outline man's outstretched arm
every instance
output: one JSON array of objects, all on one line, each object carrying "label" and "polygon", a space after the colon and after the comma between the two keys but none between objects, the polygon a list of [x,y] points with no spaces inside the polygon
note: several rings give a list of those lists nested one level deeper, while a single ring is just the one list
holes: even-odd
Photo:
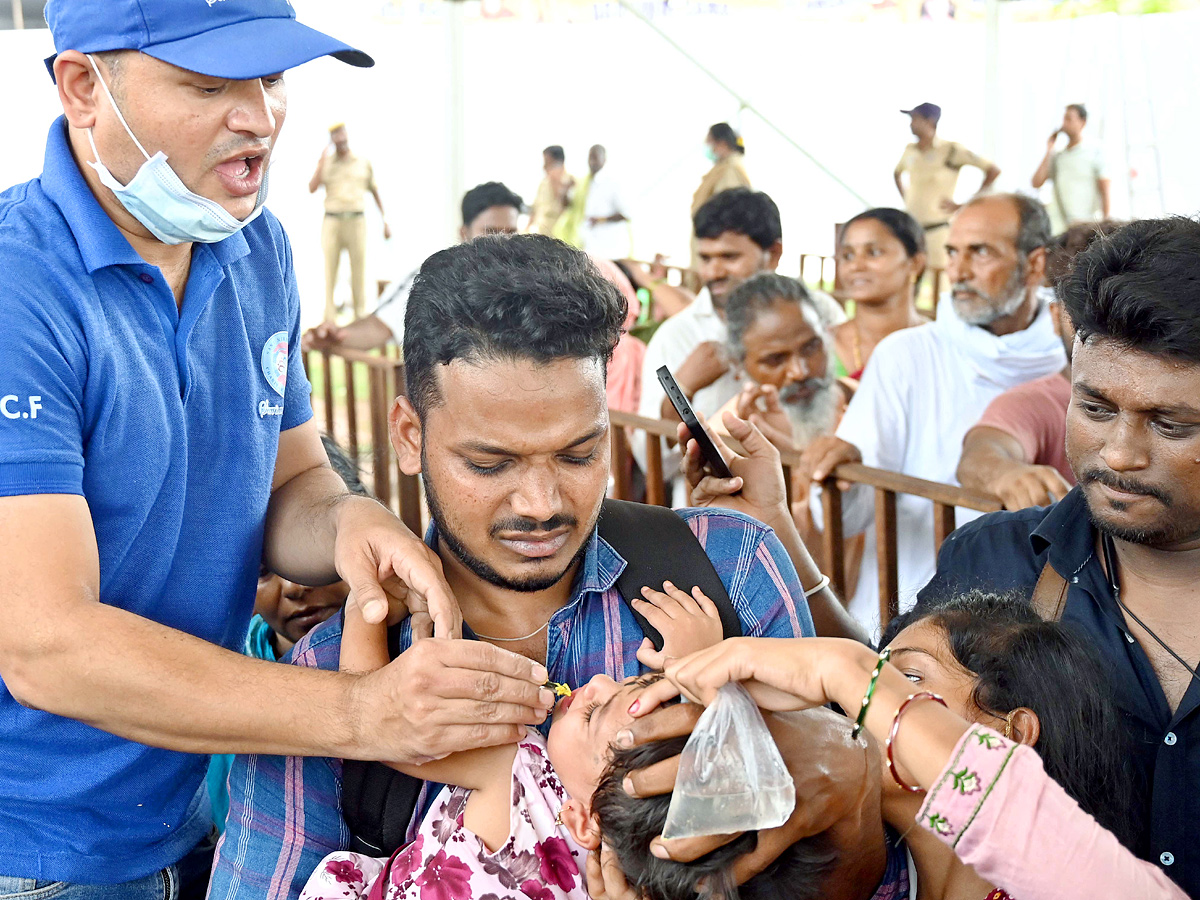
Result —
[{"label": "man's outstretched arm", "polygon": [[1071,487],[1057,470],[1050,466],[1035,465],[1028,459],[1024,448],[1013,435],[992,426],[980,425],[971,429],[964,440],[963,453],[956,473],[959,483],[966,488],[999,497],[1007,509],[1014,510],[1035,506],[1043,506],[1065,497]]}]

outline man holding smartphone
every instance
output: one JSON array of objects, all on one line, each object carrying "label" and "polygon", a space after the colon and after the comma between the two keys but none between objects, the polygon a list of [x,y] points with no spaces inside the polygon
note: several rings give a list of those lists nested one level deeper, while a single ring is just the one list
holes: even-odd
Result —
[{"label": "man holding smartphone", "polygon": [[[1046,153],[1032,179],[1032,186],[1039,189],[1048,181],[1053,182],[1053,198],[1047,207],[1053,231],[1057,234],[1078,223],[1107,219],[1110,214],[1110,185],[1101,148],[1083,140],[1083,133],[1089,116],[1084,104],[1071,104],[1066,107],[1061,126],[1049,137]],[[1059,135],[1067,135],[1068,145],[1062,150],[1056,149]]]}]

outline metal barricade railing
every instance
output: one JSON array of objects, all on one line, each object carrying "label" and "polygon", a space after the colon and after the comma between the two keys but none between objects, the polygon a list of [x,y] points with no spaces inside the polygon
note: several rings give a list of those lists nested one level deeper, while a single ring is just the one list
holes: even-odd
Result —
[{"label": "metal barricade railing", "polygon": [[[899,590],[896,501],[900,493],[929,499],[933,505],[934,544],[930,551],[935,553],[955,527],[955,509],[961,508],[984,512],[998,511],[1004,507],[997,498],[950,485],[856,464],[844,464],[824,483],[822,500],[824,557],[835,593],[846,598],[845,560],[846,546],[842,513],[842,492],[838,487],[838,481],[867,486],[875,490],[875,521],[881,621],[883,626],[898,613]],[[646,502],[664,505],[668,502],[662,467],[663,440],[676,438],[677,424],[611,411],[612,429],[614,496],[628,500],[628,485],[619,475],[628,469],[629,431],[641,431],[646,433]],[[785,483],[790,493],[792,468],[800,463],[801,454],[794,452],[781,453]]]}]

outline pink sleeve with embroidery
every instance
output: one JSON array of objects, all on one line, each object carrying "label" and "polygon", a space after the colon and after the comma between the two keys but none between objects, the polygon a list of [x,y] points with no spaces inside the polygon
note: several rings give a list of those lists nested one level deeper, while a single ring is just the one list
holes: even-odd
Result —
[{"label": "pink sleeve with embroidery", "polygon": [[982,726],[971,726],[953,752],[949,764],[929,792],[917,818],[918,824],[937,835],[978,873],[1020,900],[1093,900],[1097,897],[1136,897],[1140,900],[1187,900],[1187,896],[1154,865],[1138,859],[1088,814],[1045,772],[1037,753]]}]

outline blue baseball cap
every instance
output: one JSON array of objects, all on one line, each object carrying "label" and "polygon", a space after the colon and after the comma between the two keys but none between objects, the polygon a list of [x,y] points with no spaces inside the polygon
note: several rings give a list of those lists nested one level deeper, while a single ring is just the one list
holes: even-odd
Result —
[{"label": "blue baseball cap", "polygon": [[942,113],[941,108],[935,104],[926,102],[918,105],[912,109],[908,110],[901,110],[902,114],[911,115],[917,115],[929,120],[936,124],[939,120]]},{"label": "blue baseball cap", "polygon": [[[356,67],[372,67],[375,61],[365,53],[298,22],[290,0],[49,0],[45,8],[45,18],[53,36],[56,54],[68,50],[90,53],[118,50],[136,50],[177,67],[216,78],[247,80],[281,72],[327,54]],[[45,61],[52,74],[54,56]]]}]

